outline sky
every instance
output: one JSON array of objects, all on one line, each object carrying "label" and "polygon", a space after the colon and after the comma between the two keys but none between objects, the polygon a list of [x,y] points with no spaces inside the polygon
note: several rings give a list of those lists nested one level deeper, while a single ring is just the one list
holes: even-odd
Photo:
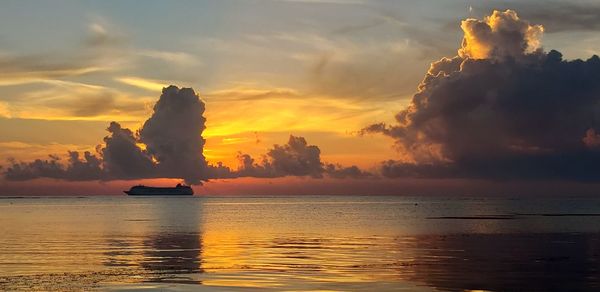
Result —
[{"label": "sky", "polygon": [[183,180],[193,185],[198,194],[359,194],[520,193],[592,194],[600,189],[600,153],[600,124],[600,97],[598,60],[591,57],[600,52],[600,4],[596,1],[482,1],[228,0],[206,1],[4,1],[0,13],[0,173],[0,195],[116,194],[135,183],[171,185]]}]

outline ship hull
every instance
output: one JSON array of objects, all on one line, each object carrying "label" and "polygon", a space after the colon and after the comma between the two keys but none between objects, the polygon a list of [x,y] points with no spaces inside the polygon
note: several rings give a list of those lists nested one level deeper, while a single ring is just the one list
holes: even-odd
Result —
[{"label": "ship hull", "polygon": [[193,196],[193,191],[192,187],[179,185],[173,188],[167,187],[157,187],[137,186],[133,187],[129,190],[123,192],[130,196]]},{"label": "ship hull", "polygon": [[125,191],[123,192],[129,196],[193,196],[193,194],[174,193],[132,193],[129,191]]}]

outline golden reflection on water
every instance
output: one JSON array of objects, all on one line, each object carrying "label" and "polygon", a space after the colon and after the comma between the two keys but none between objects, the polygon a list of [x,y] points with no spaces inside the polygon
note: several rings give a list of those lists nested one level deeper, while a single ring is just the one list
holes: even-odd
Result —
[{"label": "golden reflection on water", "polygon": [[[513,290],[517,287],[531,291],[554,289],[587,290],[598,286],[600,239],[597,218],[561,218],[531,217],[507,220],[510,216],[480,217],[472,220],[427,219],[469,214],[507,214],[515,210],[505,202],[449,202],[437,200],[415,202],[406,198],[331,197],[315,198],[280,197],[274,198],[137,198],[24,199],[0,202],[0,264],[0,290],[75,290],[112,285],[153,285],[162,290],[167,283],[176,287],[253,288],[284,290],[318,290],[495,291]],[[538,230],[576,226],[581,232],[554,232],[526,233],[522,231],[533,226]]]}]

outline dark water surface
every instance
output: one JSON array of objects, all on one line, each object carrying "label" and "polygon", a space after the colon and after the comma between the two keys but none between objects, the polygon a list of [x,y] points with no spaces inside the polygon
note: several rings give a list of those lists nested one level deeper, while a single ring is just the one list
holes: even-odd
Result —
[{"label": "dark water surface", "polygon": [[508,198],[336,196],[222,197],[137,198],[116,196],[112,197],[0,198],[0,290],[131,290],[150,289],[175,291],[265,289],[279,290],[462,291],[600,291],[600,198]]}]

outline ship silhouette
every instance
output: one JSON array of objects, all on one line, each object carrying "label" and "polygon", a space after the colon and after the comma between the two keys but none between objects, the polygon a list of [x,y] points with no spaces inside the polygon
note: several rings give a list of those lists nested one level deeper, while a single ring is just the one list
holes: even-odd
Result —
[{"label": "ship silhouette", "polygon": [[154,187],[139,185],[131,187],[129,191],[124,191],[127,195],[132,196],[190,196],[194,194],[193,189],[189,186],[181,184],[178,184],[174,187]]}]

